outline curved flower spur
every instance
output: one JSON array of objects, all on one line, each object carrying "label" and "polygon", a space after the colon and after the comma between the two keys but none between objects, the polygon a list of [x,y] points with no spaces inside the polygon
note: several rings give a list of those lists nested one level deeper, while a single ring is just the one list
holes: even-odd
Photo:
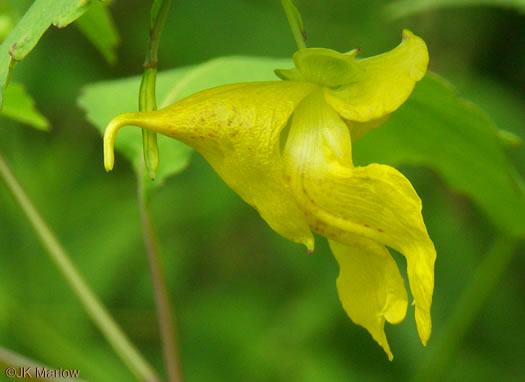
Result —
[{"label": "curved flower spur", "polygon": [[352,143],[371,129],[380,126],[410,95],[415,85],[425,74],[428,63],[428,51],[422,39],[405,29],[401,44],[389,52],[364,59],[356,59],[357,49],[343,54],[329,49],[311,48],[299,49],[294,55],[295,69],[275,71],[283,81],[245,83],[226,85],[200,92],[158,111],[129,113],[117,116],[109,123],[104,136],[105,170],[112,170],[114,163],[113,145],[117,131],[123,126],[133,125],[177,139],[198,151],[230,187],[259,212],[261,216],[276,232],[293,241],[304,244],[310,252],[315,248],[312,231],[328,238],[331,249],[340,266],[337,288],[342,305],[353,322],[366,328],[392,361],[392,356],[384,330],[385,321],[394,324],[404,320],[407,308],[407,295],[402,278],[387,246],[406,256],[410,288],[414,298],[417,329],[422,343],[426,344],[431,332],[430,312],[434,281],[435,249],[423,222],[421,201],[408,179],[394,168],[379,163],[355,168],[352,159]]}]

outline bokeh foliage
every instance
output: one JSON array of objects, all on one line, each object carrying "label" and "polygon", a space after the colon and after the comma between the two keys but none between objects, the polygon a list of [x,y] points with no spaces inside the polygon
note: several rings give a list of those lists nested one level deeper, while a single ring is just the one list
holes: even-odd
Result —
[{"label": "bokeh foliage", "polygon": [[[167,180],[152,199],[173,301],[177,311],[183,363],[187,380],[340,381],[408,380],[427,353],[418,342],[411,314],[401,325],[387,329],[395,359],[391,364],[364,330],[350,323],[339,304],[335,288],[337,265],[323,242],[311,257],[301,248],[277,236],[221,181],[198,155],[194,155],[185,171]],[[356,144],[356,162],[405,163],[402,169],[423,199],[425,221],[438,250],[433,336],[437,337],[456,301],[496,236],[523,233],[523,213],[510,179],[515,178],[504,156],[508,156],[517,174],[525,174],[524,148],[504,148],[493,134],[497,125],[525,139],[524,118],[525,61],[523,16],[510,10],[482,7],[433,10],[396,20],[388,18],[384,1],[297,1],[307,28],[309,46],[323,46],[343,51],[362,46],[364,57],[396,46],[403,26],[422,36],[429,44],[432,70],[452,80],[460,95],[480,105],[483,112],[457,100],[450,88],[431,99],[426,94],[434,81],[419,84],[412,100],[425,103],[425,135],[403,122],[421,111],[408,104],[383,127]],[[0,148],[38,208],[62,241],[94,289],[153,364],[161,366],[160,347],[138,217],[133,170],[121,155],[111,176],[103,171],[101,137],[87,120],[102,124],[113,115],[136,107],[138,80],[124,80],[115,94],[94,94],[95,82],[140,74],[146,44],[149,2],[114,2],[110,9],[121,38],[115,65],[111,67],[77,29],[49,30],[31,54],[13,71],[12,80],[24,85],[52,126],[51,133],[42,133],[5,118],[0,119]],[[4,186],[0,188],[0,344],[53,366],[79,368],[84,378],[97,381],[130,380],[131,376],[96,331],[47,257]],[[199,1],[175,1],[160,47],[161,68],[181,68],[221,56],[236,55],[289,57],[295,48],[278,1],[255,0]],[[443,380],[517,381],[525,375],[522,346],[525,338],[520,328],[525,316],[522,292],[523,257],[518,255],[470,329],[460,349],[444,371]],[[86,116],[75,102],[86,85],[81,104],[92,94],[99,110]],[[159,96],[177,87],[177,74],[159,76]],[[172,162],[171,150],[161,142],[161,161]],[[123,109],[110,110],[104,96],[117,100]],[[205,71],[198,78],[204,81],[221,81]],[[423,147],[406,159],[409,147]],[[470,152],[457,142],[473,145]],[[476,156],[480,145],[489,149]],[[442,168],[428,163],[441,160]]]}]

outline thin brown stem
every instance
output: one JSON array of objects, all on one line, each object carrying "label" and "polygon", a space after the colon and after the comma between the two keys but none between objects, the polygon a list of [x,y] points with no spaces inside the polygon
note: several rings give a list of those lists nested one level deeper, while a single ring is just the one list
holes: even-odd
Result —
[{"label": "thin brown stem", "polygon": [[182,382],[183,378],[182,374],[176,335],[174,328],[174,318],[167,288],[165,276],[161,263],[158,241],[151,214],[149,199],[146,193],[146,187],[145,182],[149,181],[144,174],[144,168],[137,173],[138,183],[138,200],[145,246],[154,289],[158,322],[160,331],[163,350],[164,360],[169,382]]}]

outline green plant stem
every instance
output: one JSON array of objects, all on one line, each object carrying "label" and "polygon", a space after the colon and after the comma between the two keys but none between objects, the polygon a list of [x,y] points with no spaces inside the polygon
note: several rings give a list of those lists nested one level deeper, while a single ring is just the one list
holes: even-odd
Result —
[{"label": "green plant stem", "polygon": [[[159,247],[153,224],[146,188],[146,181],[144,171],[137,172],[138,182],[138,200],[146,251],[153,283],[157,313],[163,350],[164,360],[168,377],[170,382],[178,382],[183,380],[181,370],[174,326],[174,321],[164,274],[160,262]],[[154,0],[151,10],[150,21],[150,45],[146,54],[144,66],[145,70],[142,79],[139,96],[139,111],[147,112],[156,110],[156,78],[158,62],[158,51],[160,36],[165,24],[169,9],[171,5],[171,0]],[[150,178],[154,179],[158,164],[158,152],[156,134],[143,128],[143,141],[145,164]]]},{"label": "green plant stem", "polygon": [[[171,0],[154,0],[151,10],[149,31],[150,37],[150,42],[145,57],[144,70],[139,93],[139,111],[151,111],[156,110],[156,77],[158,65],[158,51],[161,33],[164,27],[171,4]],[[149,176],[152,180],[155,178],[159,162],[159,153],[156,133],[144,129],[142,130],[143,142],[144,159]]]},{"label": "green plant stem", "polygon": [[[150,179],[154,180],[158,169],[159,159],[159,153],[156,133],[146,129],[142,129],[143,146],[144,160]],[[154,96],[155,92],[155,81],[151,81],[150,79],[156,77],[157,68],[146,68],[143,75],[140,90],[140,97],[139,104],[147,104],[149,100],[153,100],[153,104],[155,104]],[[139,111],[156,110],[154,108],[149,107]]]},{"label": "green plant stem", "polygon": [[429,382],[439,380],[462,340],[496,285],[506,270],[519,244],[517,240],[505,237],[499,237],[494,242],[486,255],[475,271],[471,281],[458,299],[455,307],[441,331],[441,335],[434,344],[430,346],[427,353],[416,374],[412,380],[416,382]]},{"label": "green plant stem", "polygon": [[151,213],[151,209],[148,196],[146,190],[146,182],[148,181],[143,171],[139,171],[137,175],[138,181],[138,200],[140,213],[145,245],[154,288],[158,320],[161,336],[164,358],[169,382],[180,382],[183,380],[179,358],[179,354],[174,327],[174,320],[164,273],[160,260],[158,240],[155,231]]},{"label": "green plant stem", "polygon": [[292,33],[297,45],[298,49],[306,48],[305,39],[306,41],[306,34],[302,20],[299,12],[291,0],[281,0],[282,5],[288,20]]},{"label": "green plant stem", "polygon": [[8,188],[30,222],[38,237],[53,261],[57,266],[72,289],[83,305],[87,313],[106,338],[116,352],[134,374],[140,379],[146,381],[155,381],[159,380],[152,368],[131,343],[91,290],[75,267],[64,249],[39,214],[7,165],[2,155],[0,153],[0,175],[5,182]]}]

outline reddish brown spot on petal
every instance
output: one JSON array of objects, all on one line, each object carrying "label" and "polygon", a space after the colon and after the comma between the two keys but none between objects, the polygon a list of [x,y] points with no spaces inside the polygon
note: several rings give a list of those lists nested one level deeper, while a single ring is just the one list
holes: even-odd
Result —
[{"label": "reddish brown spot on petal", "polygon": [[377,231],[379,232],[383,232],[385,231],[379,228],[377,228]]}]

